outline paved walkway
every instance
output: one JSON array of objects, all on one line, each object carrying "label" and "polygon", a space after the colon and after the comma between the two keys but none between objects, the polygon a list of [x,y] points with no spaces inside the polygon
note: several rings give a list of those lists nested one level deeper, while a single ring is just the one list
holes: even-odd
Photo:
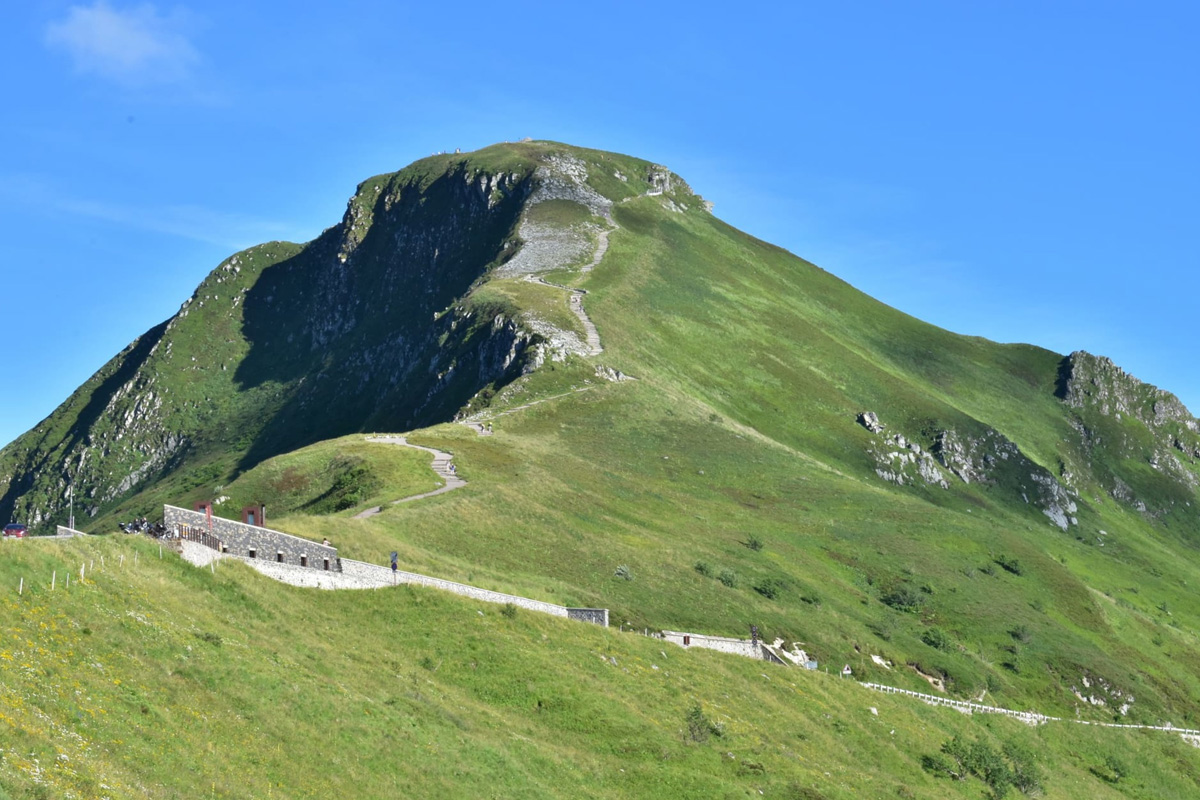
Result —
[{"label": "paved walkway", "polygon": [[[391,501],[393,505],[425,498],[445,493],[465,486],[467,482],[457,476],[452,463],[453,455],[436,449],[408,443],[404,436],[367,436],[367,441],[408,447],[424,451],[433,455],[432,470],[446,482],[438,489]],[[377,506],[356,514],[354,518],[368,518],[381,513],[383,507]]]}]

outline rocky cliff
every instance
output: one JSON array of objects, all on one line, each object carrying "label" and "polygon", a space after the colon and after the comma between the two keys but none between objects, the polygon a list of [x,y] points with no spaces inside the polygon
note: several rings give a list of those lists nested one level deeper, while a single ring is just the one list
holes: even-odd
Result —
[{"label": "rocky cliff", "polygon": [[1176,396],[1132,377],[1109,359],[1080,351],[1065,357],[1060,367],[1057,394],[1068,409],[1069,420],[1078,436],[1075,446],[1079,458],[1104,491],[1120,503],[1156,517],[1191,508],[1200,477],[1200,424]]}]

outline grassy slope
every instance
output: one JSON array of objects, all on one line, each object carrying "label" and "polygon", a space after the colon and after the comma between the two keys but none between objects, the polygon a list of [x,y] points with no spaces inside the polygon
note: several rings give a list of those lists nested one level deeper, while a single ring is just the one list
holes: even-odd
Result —
[{"label": "grassy slope", "polygon": [[[397,547],[414,568],[570,604],[609,606],[631,624],[743,634],[751,621],[790,640],[803,640],[823,660],[857,662],[864,674],[917,688],[926,684],[913,670],[890,674],[866,658],[871,653],[947,676],[952,692],[1071,715],[1080,704],[1070,690],[1098,676],[1136,697],[1131,717],[1150,721],[1195,719],[1197,606],[1187,586],[1200,579],[1196,569],[1141,519],[1104,500],[1083,507],[1079,533],[1061,534],[1042,514],[1000,487],[956,485],[951,491],[892,487],[878,481],[864,452],[870,436],[854,423],[855,412],[869,408],[903,429],[995,426],[1041,463],[1052,465],[1068,425],[1052,393],[1059,356],[1029,346],[1004,346],[952,335],[886,308],[816,268],[701,215],[665,215],[648,199],[621,205],[609,257],[588,282],[589,308],[605,339],[604,362],[641,378],[635,383],[602,386],[496,420],[497,436],[482,439],[459,427],[434,428],[423,441],[454,451],[468,489],[359,524],[296,518],[292,527],[315,537],[337,528],[347,554],[376,561]],[[559,368],[542,394],[584,385],[585,372]],[[904,614],[880,602],[899,588],[911,592],[920,608]],[[738,575],[734,589],[695,571],[698,562]],[[786,587],[772,601],[753,590],[772,578]],[[1019,577],[996,565],[1001,556],[1021,562]],[[947,635],[941,649],[925,644],[935,628]],[[613,580],[618,565],[631,568],[635,581]],[[767,545],[757,553],[742,545],[752,534]],[[1095,547],[1098,529],[1109,531],[1103,547]],[[1105,715],[1083,704],[1084,715]]]},{"label": "grassy slope", "polygon": [[[32,541],[7,545],[0,572],[5,623],[0,640],[0,797],[381,797],[399,792],[413,797],[766,797],[771,798],[978,797],[984,784],[934,778],[921,770],[920,759],[955,734],[992,743],[1016,742],[1037,752],[1049,797],[1189,798],[1197,789],[1186,774],[1200,766],[1196,751],[1172,736],[1105,731],[1062,725],[1032,729],[1005,719],[972,718],[867,692],[842,679],[708,653],[670,649],[651,639],[520,612],[513,618],[440,592],[412,589],[360,593],[301,591],[264,580],[238,565],[222,565],[214,575],[159,556],[152,542],[122,537],[64,543]],[[698,743],[686,735],[686,714],[696,704],[725,734]],[[95,563],[87,582],[64,587],[63,576],[82,562]],[[1128,772],[1114,785],[1102,779],[1118,761]],[[23,597],[11,591],[20,576],[27,578]],[[55,569],[60,583],[52,594],[46,584]]]},{"label": "grassy slope", "polygon": [[174,495],[164,488],[142,494],[137,503],[144,504],[149,494],[167,503],[191,506],[195,501],[226,497],[214,510],[218,516],[239,520],[241,508],[251,504],[264,503],[272,519],[296,512],[321,515],[343,512],[348,516],[363,509],[437,488],[442,482],[430,471],[428,454],[408,448],[368,443],[363,435],[352,435],[319,443],[270,459],[243,473],[227,485],[197,487],[180,495]]}]

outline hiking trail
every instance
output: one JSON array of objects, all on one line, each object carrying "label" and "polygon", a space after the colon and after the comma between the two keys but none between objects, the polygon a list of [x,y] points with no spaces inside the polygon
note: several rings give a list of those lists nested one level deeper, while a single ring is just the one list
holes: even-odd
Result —
[{"label": "hiking trail", "polygon": [[[452,455],[443,451],[409,443],[404,436],[391,435],[387,436],[367,436],[366,441],[403,446],[427,452],[433,455],[432,470],[445,481],[444,485],[434,490],[390,501],[391,505],[399,504],[442,494],[465,486],[467,482],[456,475],[456,471],[452,463]],[[369,518],[382,512],[382,506],[375,506],[353,516],[357,519]]]}]

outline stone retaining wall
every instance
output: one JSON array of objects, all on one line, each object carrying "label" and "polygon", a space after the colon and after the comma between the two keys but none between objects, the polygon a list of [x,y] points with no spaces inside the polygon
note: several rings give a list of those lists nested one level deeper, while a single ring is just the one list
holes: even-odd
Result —
[{"label": "stone retaining wall", "polygon": [[566,608],[568,619],[596,624],[606,627],[609,627],[609,614],[608,609]]},{"label": "stone retaining wall", "polygon": [[[301,567],[305,560],[309,569],[324,571],[328,560],[328,571],[340,570],[336,548],[281,532],[212,516],[212,531],[222,542],[228,550],[229,555],[248,558],[253,549],[254,560]],[[172,506],[164,505],[164,523],[170,531],[179,525],[208,531],[209,526],[206,514]]]},{"label": "stone retaining wall", "polygon": [[393,572],[389,567],[345,559],[340,572],[329,572],[227,553],[220,553],[199,543],[185,540],[180,542],[182,558],[196,566],[207,566],[213,561],[224,559],[236,559],[265,575],[281,582],[296,586],[325,589],[378,589],[400,584],[415,584],[448,591],[480,601],[501,604],[509,604],[532,611],[608,627],[608,609],[568,608],[552,604],[404,571]]},{"label": "stone retaining wall", "polygon": [[[396,583],[410,583],[444,590],[485,602],[504,604],[510,603],[517,607],[561,617],[569,617],[568,609],[557,605],[493,591],[409,572],[397,571],[394,579]],[[389,567],[348,560],[344,560],[342,569],[349,574],[376,581],[378,586],[389,586],[393,584],[393,573]]]},{"label": "stone retaining wall", "polygon": [[760,642],[745,640],[663,630],[660,638],[686,648],[695,647],[707,649],[759,659],[764,658]]}]

